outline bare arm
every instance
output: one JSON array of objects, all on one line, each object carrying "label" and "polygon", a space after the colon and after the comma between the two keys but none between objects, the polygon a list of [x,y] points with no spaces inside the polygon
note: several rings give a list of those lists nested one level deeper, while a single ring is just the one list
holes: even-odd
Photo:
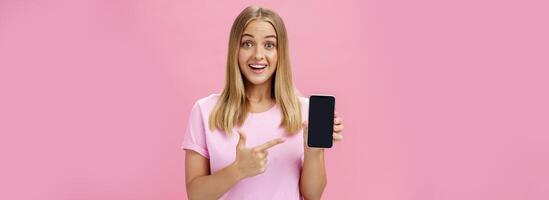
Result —
[{"label": "bare arm", "polygon": [[327,183],[326,173],[324,159],[324,149],[314,149],[305,147],[304,157],[304,161],[300,179],[300,191],[303,197],[307,200],[313,200],[320,199],[325,188]]},{"label": "bare arm", "polygon": [[[304,157],[303,166],[300,179],[300,191],[303,197],[307,200],[313,200],[320,199],[325,188],[327,184],[327,180],[326,173],[324,157],[324,149],[318,148],[312,148],[308,147],[307,143],[308,135],[308,122],[303,123],[304,139]],[[343,127],[342,123],[343,121],[341,117],[335,111],[334,116],[334,129],[333,138],[334,142],[342,141],[343,137],[341,134]]]},{"label": "bare arm", "polygon": [[186,151],[185,167],[186,179],[187,193],[189,200],[198,199],[218,199],[242,178],[236,170],[234,165],[230,165],[210,175],[209,164],[209,160],[197,153],[191,150]]},{"label": "bare arm", "polygon": [[240,137],[237,147],[236,158],[232,164],[210,175],[210,167],[208,159],[193,151],[186,151],[185,169],[186,173],[186,181],[188,198],[192,200],[195,199],[218,199],[232,187],[241,180],[245,178],[255,176],[262,173],[266,170],[267,158],[267,154],[266,150],[285,141],[280,138],[274,139],[256,147],[250,148],[246,148],[246,137],[244,133],[239,133]]}]

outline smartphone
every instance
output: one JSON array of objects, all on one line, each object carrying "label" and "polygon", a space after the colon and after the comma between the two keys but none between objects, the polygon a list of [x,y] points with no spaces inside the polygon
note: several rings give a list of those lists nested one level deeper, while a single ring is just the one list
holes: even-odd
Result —
[{"label": "smartphone", "polygon": [[333,143],[333,133],[334,117],[335,101],[335,97],[330,95],[315,95],[310,95],[309,102],[309,109],[308,132],[308,138],[307,143],[309,147],[324,148],[331,148]]}]

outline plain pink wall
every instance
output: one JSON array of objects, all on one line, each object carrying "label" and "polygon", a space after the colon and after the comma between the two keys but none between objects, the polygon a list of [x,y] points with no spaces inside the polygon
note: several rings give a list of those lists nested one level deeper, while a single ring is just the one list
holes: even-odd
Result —
[{"label": "plain pink wall", "polygon": [[448,1],[425,0],[416,1],[392,0],[348,1],[245,1],[241,3],[200,1],[64,1],[0,0],[0,124],[1,142],[0,199],[96,200],[101,199],[185,199],[184,172],[184,152],[180,147],[188,115],[195,100],[221,90],[223,83],[229,29],[236,15],[248,4],[268,5],[282,16],[288,28],[295,82],[304,94],[331,93],[337,96],[337,109],[345,120],[345,140],[328,151],[326,158],[329,182],[323,199],[430,200],[549,199],[549,39],[547,3],[543,1]]}]

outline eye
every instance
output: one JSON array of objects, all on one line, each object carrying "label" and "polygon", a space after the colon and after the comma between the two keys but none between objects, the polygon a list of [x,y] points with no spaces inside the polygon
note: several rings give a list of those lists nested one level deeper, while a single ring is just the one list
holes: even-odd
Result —
[{"label": "eye", "polygon": [[271,42],[267,42],[265,45],[265,48],[270,49],[272,49],[276,47],[275,43]]},{"label": "eye", "polygon": [[245,40],[247,41],[242,42],[241,46],[245,48],[248,48],[253,47],[253,42],[249,41],[250,40]]}]

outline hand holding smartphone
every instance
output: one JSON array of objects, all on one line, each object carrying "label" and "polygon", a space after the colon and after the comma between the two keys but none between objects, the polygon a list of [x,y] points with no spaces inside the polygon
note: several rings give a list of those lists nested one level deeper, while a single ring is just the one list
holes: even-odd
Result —
[{"label": "hand holding smartphone", "polygon": [[333,144],[333,132],[334,120],[335,98],[334,96],[326,95],[311,95],[309,99],[309,117],[308,138],[307,143],[309,147],[324,148],[331,148]]}]

